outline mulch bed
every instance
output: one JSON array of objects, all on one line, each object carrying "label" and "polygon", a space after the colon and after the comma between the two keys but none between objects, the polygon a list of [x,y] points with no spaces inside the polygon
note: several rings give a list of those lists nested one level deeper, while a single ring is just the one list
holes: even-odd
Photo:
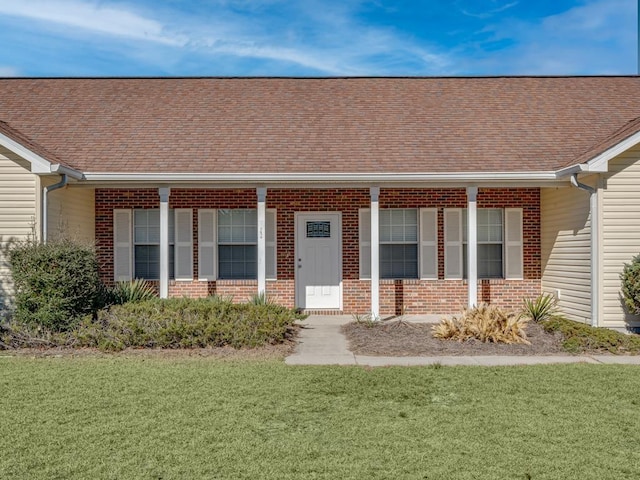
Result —
[{"label": "mulch bed", "polygon": [[558,333],[546,333],[540,325],[533,323],[529,323],[526,328],[527,340],[532,344],[506,344],[486,343],[476,340],[470,340],[462,342],[434,338],[432,334],[432,324],[420,323],[412,323],[400,320],[385,321],[375,325],[364,323],[351,323],[341,327],[349,343],[350,349],[354,354],[376,356],[454,356],[475,355],[479,356],[488,355],[550,355],[567,354],[562,347],[562,336]]}]

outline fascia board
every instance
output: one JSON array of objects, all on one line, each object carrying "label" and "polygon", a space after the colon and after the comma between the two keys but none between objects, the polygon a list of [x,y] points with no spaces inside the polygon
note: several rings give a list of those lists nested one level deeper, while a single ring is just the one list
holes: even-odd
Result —
[{"label": "fascia board", "polygon": [[54,164],[12,139],[1,133],[0,134],[0,144],[20,157],[27,161],[31,164],[31,172],[37,174],[50,174],[52,173],[65,174],[75,179],[82,179],[82,173],[71,168],[58,164]]},{"label": "fascia board", "polygon": [[51,162],[38,155],[12,139],[1,133],[0,134],[0,144],[6,148],[30,163],[32,173],[51,173]]},{"label": "fascia board", "polygon": [[500,172],[494,173],[478,172],[461,174],[457,173],[394,173],[372,174],[350,173],[249,173],[201,174],[195,173],[124,173],[86,172],[83,177],[86,181],[99,182],[216,182],[220,183],[241,182],[340,182],[363,183],[378,183],[382,184],[392,182],[420,183],[427,182],[446,182],[455,183],[464,182],[478,183],[502,181],[506,182],[541,181],[552,181],[557,180],[556,172]]},{"label": "fascia board", "polygon": [[608,161],[640,143],[640,132],[638,132],[624,140],[588,161],[586,162],[589,172],[608,172]]}]

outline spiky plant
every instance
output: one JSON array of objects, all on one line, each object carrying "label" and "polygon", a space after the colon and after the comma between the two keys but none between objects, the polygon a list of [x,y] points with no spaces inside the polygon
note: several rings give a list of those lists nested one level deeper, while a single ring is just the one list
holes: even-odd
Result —
[{"label": "spiky plant", "polygon": [[528,319],[522,315],[506,312],[496,305],[481,304],[476,307],[469,309],[465,309],[461,317],[444,318],[438,325],[433,326],[433,334],[436,338],[449,339],[463,341],[474,338],[483,342],[502,343],[529,343],[526,337],[525,327]]},{"label": "spiky plant", "polygon": [[227,295],[213,294],[208,297],[209,300],[214,303],[219,304],[228,305],[232,305],[233,303],[233,295]]},{"label": "spiky plant", "polygon": [[262,293],[255,294],[250,297],[248,303],[255,305],[274,305],[277,303],[275,299],[264,292],[260,292]]},{"label": "spiky plant", "polygon": [[525,298],[524,303],[523,314],[527,316],[535,322],[541,322],[549,319],[558,314],[558,301],[556,297],[547,293],[540,295],[534,299]]},{"label": "spiky plant", "polygon": [[155,298],[157,297],[157,292],[153,285],[144,279],[135,279],[131,281],[118,282],[111,290],[110,294],[112,303],[118,305],[133,302],[139,302]]}]

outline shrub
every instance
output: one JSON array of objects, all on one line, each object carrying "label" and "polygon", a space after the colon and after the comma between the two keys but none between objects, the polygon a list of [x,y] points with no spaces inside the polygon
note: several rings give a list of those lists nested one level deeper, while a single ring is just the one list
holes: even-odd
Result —
[{"label": "shrub", "polygon": [[71,331],[63,332],[53,332],[37,325],[20,323],[14,321],[0,327],[0,350],[20,348],[51,348],[59,346],[69,346],[73,345],[73,337]]},{"label": "shrub", "polygon": [[621,274],[622,292],[625,306],[631,314],[640,315],[640,254],[632,259],[631,263],[625,265]]},{"label": "shrub", "polygon": [[102,288],[98,273],[98,265],[94,248],[65,240],[46,244],[30,241],[14,244],[9,247],[7,252],[15,288],[15,305],[14,318],[17,322],[40,326],[52,331],[65,331],[72,327],[79,318],[88,314],[94,314],[100,304]]},{"label": "shrub", "polygon": [[460,317],[446,318],[432,328],[434,337],[444,339],[454,339],[460,341],[475,339],[485,342],[502,343],[529,343],[526,339],[525,326],[528,319],[520,315],[505,312],[496,305],[481,304],[471,309],[466,309]]},{"label": "shrub", "polygon": [[535,322],[545,321],[554,316],[558,313],[558,309],[557,304],[558,302],[556,297],[550,294],[541,294],[534,300],[525,298],[524,303],[523,314],[527,316]]},{"label": "shrub", "polygon": [[274,304],[263,305],[243,304],[234,304],[214,298],[195,299],[183,298],[155,299],[113,306],[109,309],[100,311],[95,322],[87,320],[80,324],[74,335],[78,345],[101,348],[107,350],[119,350],[128,347],[167,348],[182,348],[231,346],[235,348],[252,347],[283,342],[290,334],[294,321],[302,317],[293,310]]},{"label": "shrub", "polygon": [[145,280],[141,279],[137,279],[127,282],[119,282],[107,292],[107,304],[114,304],[118,305],[131,302],[139,302],[152,299],[157,297],[157,293],[152,284]]},{"label": "shrub", "polygon": [[572,353],[595,352],[622,353],[640,353],[640,337],[636,335],[629,335],[609,329],[593,327],[589,325],[573,321],[562,317],[556,316],[542,323],[546,332],[559,332],[564,336],[563,346],[566,350]]}]

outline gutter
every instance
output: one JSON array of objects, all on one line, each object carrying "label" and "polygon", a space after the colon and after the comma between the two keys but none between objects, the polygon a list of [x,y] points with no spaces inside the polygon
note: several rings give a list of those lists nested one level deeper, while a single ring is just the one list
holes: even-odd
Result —
[{"label": "gutter", "polygon": [[80,172],[74,169],[58,164],[53,164],[50,168],[51,173],[56,173],[62,175],[66,175],[71,178],[78,180],[84,179],[84,175]]},{"label": "gutter", "polygon": [[61,173],[61,180],[57,183],[43,188],[42,215],[42,235],[43,243],[47,243],[48,237],[48,194],[53,191],[65,187],[67,184],[68,178],[66,173]]},{"label": "gutter", "polygon": [[551,181],[559,179],[555,172],[485,172],[459,173],[446,172],[440,173],[318,173],[219,173],[215,174],[207,173],[131,173],[87,172],[82,177],[84,181],[105,182],[112,182],[116,181],[129,182],[217,182],[221,183],[232,182],[350,182],[374,183],[388,181],[401,182],[413,182],[438,181],[447,182],[510,181]]},{"label": "gutter", "polygon": [[599,217],[597,188],[579,182],[577,177],[579,173],[573,173],[570,179],[571,185],[590,194],[590,217],[591,221],[590,244],[591,253],[590,257],[591,279],[591,326],[597,327],[599,322],[598,314],[599,310],[599,292],[598,288],[599,272],[599,244],[598,240],[599,230]]}]

